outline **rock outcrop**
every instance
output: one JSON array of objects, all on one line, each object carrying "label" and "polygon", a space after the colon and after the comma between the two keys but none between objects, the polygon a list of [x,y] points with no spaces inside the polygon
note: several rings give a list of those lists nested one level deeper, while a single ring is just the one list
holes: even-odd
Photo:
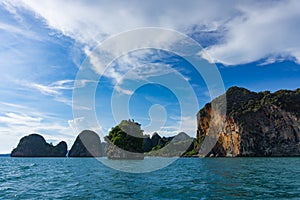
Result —
[{"label": "rock outcrop", "polygon": [[106,148],[106,153],[108,158],[111,159],[144,159],[143,148],[143,130],[141,130],[141,125],[133,120],[123,120],[120,124],[112,128],[108,136],[104,137],[107,143]]},{"label": "rock outcrop", "polygon": [[[199,152],[205,137],[207,136],[210,129],[217,130],[219,138],[209,153],[199,156],[300,156],[300,89],[293,91],[285,90],[281,90],[274,93],[267,92],[252,92],[246,89],[237,87],[231,87],[226,93],[226,115],[214,118],[218,119],[211,123],[212,112],[212,104],[218,105],[219,108],[223,106],[219,98],[224,98],[224,95],[214,100],[210,103],[206,104],[204,108],[200,110],[197,116],[198,125],[197,136],[195,147],[195,151]],[[220,129],[216,128],[218,124],[223,124]]]},{"label": "rock outcrop", "polygon": [[194,144],[194,139],[183,132],[181,132],[175,136],[169,137],[161,137],[156,133],[153,134],[151,138],[149,137],[145,138],[144,141],[144,152],[145,150],[147,156],[152,156],[169,157],[173,157],[186,156],[189,152],[193,150]]},{"label": "rock outcrop", "polygon": [[97,133],[94,132],[89,130],[84,130],[78,135],[72,147],[69,152],[68,156],[71,157],[101,157],[102,155],[102,147],[100,138]]},{"label": "rock outcrop", "polygon": [[102,156],[105,157],[107,156],[106,151],[107,147],[107,143],[105,142],[101,142],[101,146]]},{"label": "rock outcrop", "polygon": [[159,149],[165,146],[166,144],[167,143],[171,141],[173,137],[168,138],[164,137],[163,138],[156,132],[154,133],[153,133],[152,137],[148,136],[144,138],[143,143],[144,152],[148,152],[155,149]]},{"label": "rock outcrop", "polygon": [[50,144],[48,144],[42,136],[37,134],[31,134],[31,135],[23,137],[20,141],[18,145],[11,153],[11,157],[66,157],[67,151],[67,146],[66,142],[60,142],[58,145],[54,146]]}]

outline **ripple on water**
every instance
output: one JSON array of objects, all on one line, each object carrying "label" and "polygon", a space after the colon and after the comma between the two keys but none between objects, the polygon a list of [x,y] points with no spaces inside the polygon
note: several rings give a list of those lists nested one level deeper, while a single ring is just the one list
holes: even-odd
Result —
[{"label": "ripple on water", "polygon": [[66,159],[62,158],[44,159],[30,159],[0,158],[0,199],[107,199],[221,199],[225,198],[230,199],[235,199],[239,198],[243,199],[264,198],[272,199],[277,198],[292,198],[296,199],[300,197],[300,158],[245,158],[223,159],[180,159],[171,165],[165,168],[154,172],[142,174],[135,174],[125,173],[108,168],[94,159]]}]

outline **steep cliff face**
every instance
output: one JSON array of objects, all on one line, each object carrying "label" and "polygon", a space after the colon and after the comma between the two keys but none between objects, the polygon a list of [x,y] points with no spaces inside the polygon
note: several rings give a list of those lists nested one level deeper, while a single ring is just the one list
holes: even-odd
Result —
[{"label": "steep cliff face", "polygon": [[102,156],[102,147],[101,143],[100,138],[97,133],[94,132],[89,130],[84,130],[78,135],[72,147],[69,152],[69,157],[98,157]]},{"label": "steep cliff face", "polygon": [[66,157],[67,151],[67,146],[66,142],[60,142],[58,145],[54,146],[50,144],[48,144],[42,136],[37,134],[31,134],[31,135],[23,137],[20,141],[17,147],[12,151],[11,156],[14,157]]},{"label": "steep cliff face", "polygon": [[198,123],[197,138],[195,148],[196,152],[200,150],[205,136],[207,136],[210,129],[214,128],[212,124],[222,124],[221,128],[218,132],[219,137],[216,143],[212,149],[208,154],[201,156],[300,156],[300,145],[299,141],[300,135],[300,89],[293,91],[281,90],[274,93],[266,92],[255,93],[243,88],[233,87],[226,92],[226,115],[220,117],[223,122],[211,123],[212,110],[211,107],[212,103],[219,104],[218,99],[214,100],[199,111],[197,117]]}]

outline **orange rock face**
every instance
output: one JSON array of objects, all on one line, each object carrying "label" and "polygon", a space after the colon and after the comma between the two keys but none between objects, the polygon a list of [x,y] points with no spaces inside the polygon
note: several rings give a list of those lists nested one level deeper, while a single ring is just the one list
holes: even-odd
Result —
[{"label": "orange rock face", "polygon": [[[198,122],[197,139],[195,150],[202,156],[212,156],[216,157],[223,156],[229,157],[242,156],[300,156],[300,145],[299,141],[300,135],[300,89],[293,91],[282,90],[274,93],[265,92],[261,93],[257,93],[241,88],[234,87],[229,89],[222,98],[226,97],[226,112],[222,115],[216,113],[216,109],[211,108],[215,104],[217,108],[224,102],[217,99],[208,104],[198,113],[197,118]],[[213,144],[207,145],[207,138],[218,138],[210,141]],[[207,149],[211,147],[209,151],[203,151],[203,147]]]}]

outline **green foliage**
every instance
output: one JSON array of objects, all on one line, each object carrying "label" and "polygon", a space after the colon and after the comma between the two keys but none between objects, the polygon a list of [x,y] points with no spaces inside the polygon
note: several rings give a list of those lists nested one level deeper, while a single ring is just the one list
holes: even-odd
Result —
[{"label": "green foliage", "polygon": [[107,137],[110,141],[113,144],[126,151],[142,153],[143,151],[143,130],[141,130],[141,126],[140,124],[130,120],[123,120],[120,124],[112,128],[112,129]]},{"label": "green foliage", "polygon": [[[298,111],[300,110],[300,88],[294,91],[286,90],[280,90],[274,93],[270,93],[270,91],[266,91],[257,93],[256,92],[252,92],[244,88],[232,87],[227,90],[226,94],[227,108],[227,115],[234,118],[239,118],[243,115],[250,113],[257,112],[264,108],[269,106],[274,105],[286,111],[291,112],[299,116],[300,114]],[[208,104],[199,111],[199,117],[203,118],[209,115],[209,112],[207,112],[210,108],[212,104]],[[219,96],[213,101],[216,106],[220,106],[223,102]]]},{"label": "green foliage", "polygon": [[186,157],[197,155],[198,152],[194,149],[192,149],[192,150],[185,153],[184,156],[188,156]]}]

